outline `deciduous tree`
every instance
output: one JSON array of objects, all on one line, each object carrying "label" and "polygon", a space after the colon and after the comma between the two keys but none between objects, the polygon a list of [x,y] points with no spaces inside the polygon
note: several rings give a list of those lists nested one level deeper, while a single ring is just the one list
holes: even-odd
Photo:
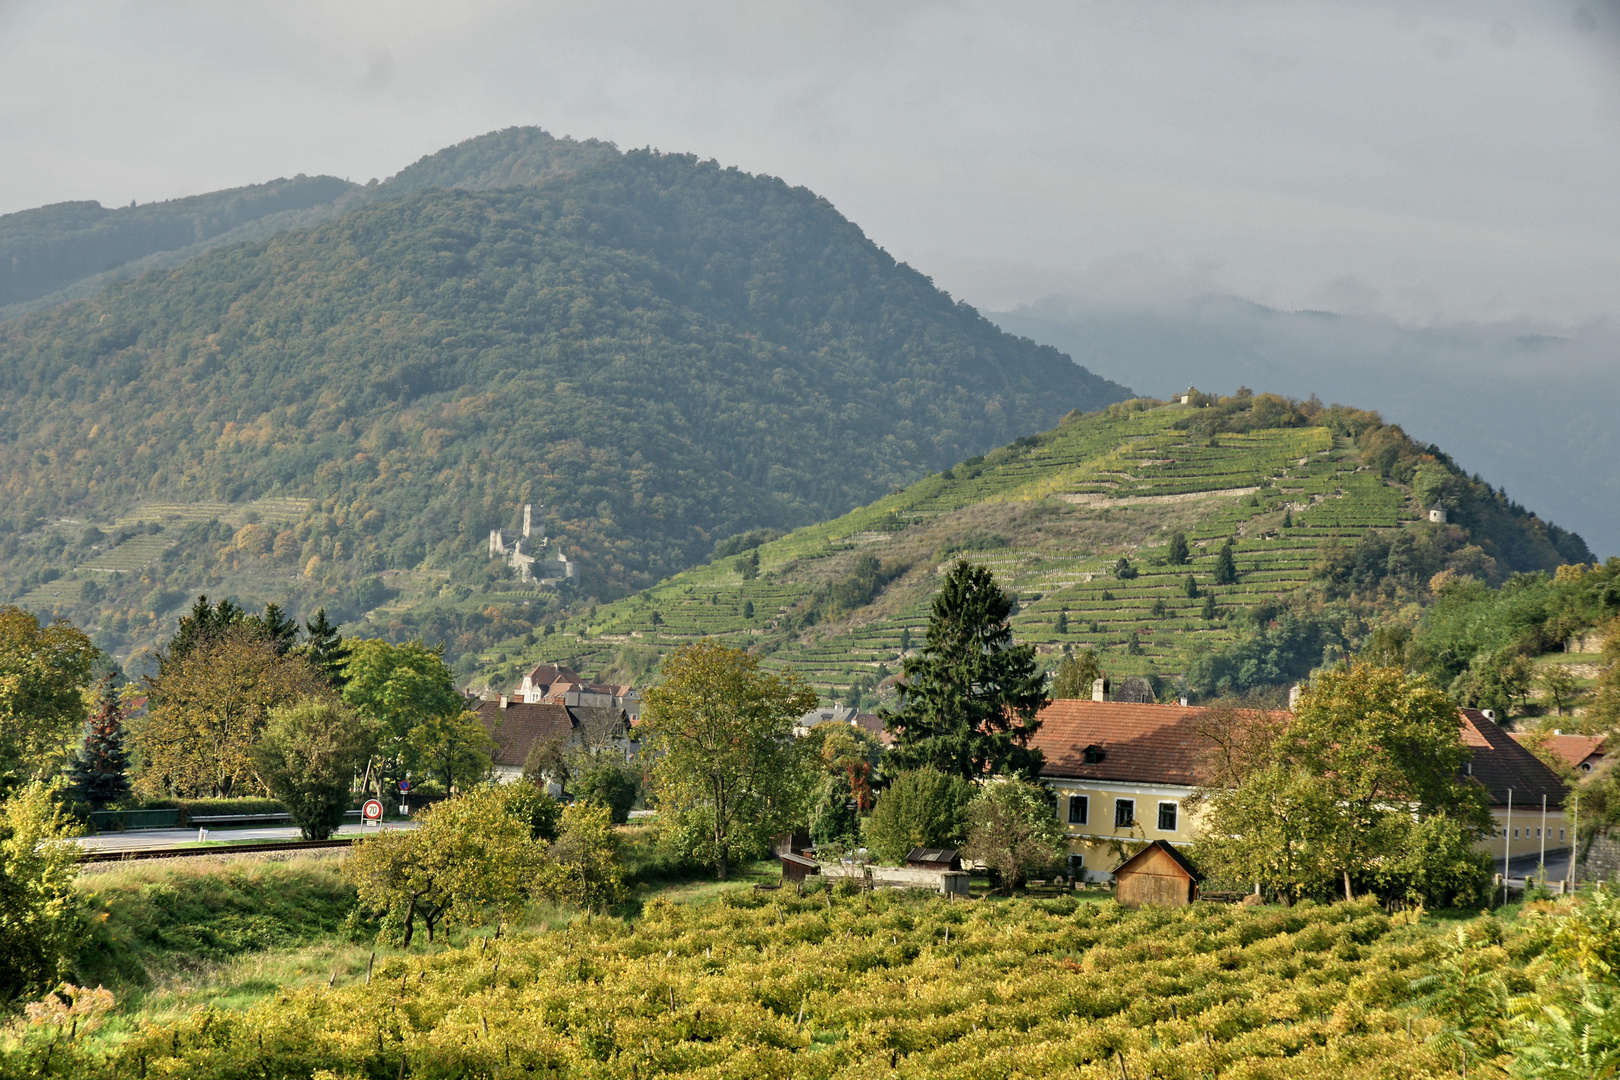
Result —
[{"label": "deciduous tree", "polygon": [[42,627],[36,617],[16,606],[0,607],[0,755],[1,769],[15,769],[27,777],[50,771],[66,759],[83,725],[87,712],[83,691],[89,681],[98,650],[80,630],[61,620]]},{"label": "deciduous tree", "polygon": [[641,732],[655,759],[653,777],[667,836],[688,855],[714,866],[723,880],[737,855],[762,852],[769,837],[803,819],[813,773],[792,733],[795,720],[816,705],[817,695],[795,678],[760,672],[759,657],[706,640],[678,649],[664,665],[664,680],[644,694]]},{"label": "deciduous tree", "polygon": [[867,845],[880,861],[892,865],[899,864],[910,849],[935,847],[960,848],[965,841],[969,806],[975,794],[974,786],[960,777],[925,767],[896,775],[879,796],[864,829]]},{"label": "deciduous tree", "polygon": [[1333,880],[1349,895],[1356,884],[1401,898],[1438,903],[1473,894],[1489,863],[1472,854],[1472,844],[1491,828],[1484,789],[1464,779],[1461,768],[1468,757],[1455,704],[1425,677],[1363,664],[1317,674],[1290,715],[1254,709],[1228,710],[1210,782],[1195,801],[1208,805],[1196,854],[1206,869],[1228,882],[1262,881],[1288,898],[1331,894]]},{"label": "deciduous tree", "polygon": [[1062,859],[1066,851],[1062,829],[1057,820],[1050,791],[1042,786],[1015,778],[990,780],[982,785],[968,808],[967,843],[962,853],[997,870],[1003,887],[1010,892],[1022,883],[1030,870],[1053,865]]},{"label": "deciduous tree", "polygon": [[607,906],[622,898],[624,869],[620,853],[622,842],[613,827],[611,810],[604,806],[576,804],[563,809],[558,838],[547,848],[547,860],[539,879],[539,893],[557,902],[572,904],[589,909]]},{"label": "deciduous tree", "polygon": [[273,709],[253,755],[256,770],[272,794],[281,801],[306,840],[326,840],[342,823],[344,814],[353,801],[352,784],[373,749],[374,735],[366,721],[333,700],[307,700],[285,708]]},{"label": "deciduous tree", "polygon": [[1095,650],[1087,648],[1077,651],[1073,656],[1065,659],[1059,667],[1051,683],[1051,697],[1055,699],[1080,699],[1089,700],[1092,696],[1095,680],[1106,677]]},{"label": "deciduous tree", "polygon": [[447,792],[483,781],[490,776],[494,743],[476,713],[464,710],[447,714],[429,714],[411,729],[408,742],[412,763],[439,779]]},{"label": "deciduous tree", "polygon": [[383,778],[397,780],[417,764],[418,747],[434,743],[427,735],[413,742],[413,732],[422,724],[457,717],[466,710],[466,700],[456,691],[453,673],[444,662],[441,649],[430,648],[418,640],[396,645],[380,639],[360,639],[349,642],[352,652],[343,669],[347,681],[342,690],[343,702],[376,722],[378,734],[378,791],[382,791]]},{"label": "deciduous tree", "polygon": [[312,699],[330,699],[328,686],[301,657],[286,654],[257,627],[238,621],[170,660],[147,684],[150,703],[146,717],[132,726],[131,740],[144,765],[136,786],[144,793],[227,796],[268,790],[254,767],[252,752],[273,709]]},{"label": "deciduous tree", "polygon": [[33,780],[0,805],[0,1001],[9,1003],[25,993],[42,991],[66,975],[82,939],[81,909],[73,885],[82,851],[71,839],[80,829],[57,805],[58,789]]},{"label": "deciduous tree", "polygon": [[435,805],[420,815],[417,829],[388,830],[357,843],[344,864],[345,875],[355,884],[361,906],[384,917],[384,933],[397,929],[404,946],[410,945],[418,919],[426,926],[430,943],[442,921],[471,926],[493,914],[512,919],[532,897],[546,869],[546,842],[535,832],[532,802],[546,798],[527,785],[487,784]]}]

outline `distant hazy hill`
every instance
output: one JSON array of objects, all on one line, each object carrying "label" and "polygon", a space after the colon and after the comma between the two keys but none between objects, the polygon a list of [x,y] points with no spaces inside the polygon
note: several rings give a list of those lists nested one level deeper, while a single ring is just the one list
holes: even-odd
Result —
[{"label": "distant hazy hill", "polygon": [[88,279],[95,279],[157,254],[194,250],[206,242],[241,240],[244,227],[270,219],[277,230],[304,223],[310,209],[327,207],[358,187],[334,177],[300,177],[142,206],[108,209],[93,201],[62,203],[0,216],[0,310],[53,297]]},{"label": "distant hazy hill", "polygon": [[554,546],[580,561],[582,592],[607,599],[691,565],[721,536],[755,527],[788,528],[838,514],[965,456],[1129,394],[1051,349],[1009,336],[887,255],[813,192],[694,159],[553,140],[538,131],[511,131],[455,146],[356,196],[359,207],[326,224],[216,251],[77,301],[0,324],[0,580],[34,606],[99,620],[115,649],[147,641],[186,593],[202,589],[363,612],[407,584],[433,592],[441,578],[376,579],[394,571],[485,581],[487,531],[512,524],[519,502],[543,503]]},{"label": "distant hazy hill", "polygon": [[[490,642],[474,682],[504,688],[533,660],[567,660],[579,670],[610,676],[641,677],[674,647],[706,636],[750,647],[843,700],[874,706],[876,688],[923,639],[931,598],[951,560],[961,557],[987,564],[1020,600],[1013,631],[1056,664],[1065,648],[1096,647],[1110,675],[1155,675],[1165,693],[1206,694],[1285,683],[1359,647],[1376,620],[1429,603],[1446,580],[1475,577],[1499,584],[1515,572],[1543,571],[1593,558],[1581,537],[1545,523],[1461,471],[1436,448],[1417,445],[1371,413],[1297,405],[1266,396],[1144,409],[1118,405],[957,465],[835,520],[803,528],[757,547],[757,577],[733,554],[544,632]],[[1169,563],[1169,537],[1178,529],[1191,542],[1190,562]],[[1220,549],[1230,539],[1237,580],[1222,584],[1217,573]],[[1436,501],[1448,511],[1445,524],[1427,520]]]}]

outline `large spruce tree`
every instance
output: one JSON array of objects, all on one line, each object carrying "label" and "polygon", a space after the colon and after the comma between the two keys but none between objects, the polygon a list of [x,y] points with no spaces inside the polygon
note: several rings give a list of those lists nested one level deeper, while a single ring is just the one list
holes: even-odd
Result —
[{"label": "large spruce tree", "polygon": [[99,810],[124,799],[129,795],[128,754],[124,747],[123,713],[113,674],[109,673],[100,681],[98,710],[87,723],[84,741],[70,768],[72,789],[94,809]]},{"label": "large spruce tree", "polygon": [[328,619],[325,607],[318,610],[313,618],[305,622],[306,641],[300,648],[301,653],[310,664],[328,683],[334,690],[341,691],[348,681],[345,666],[353,651],[339,634],[337,629]]},{"label": "large spruce tree", "polygon": [[1013,644],[1009,623],[1014,601],[996,583],[989,569],[960,560],[951,570],[933,603],[926,642],[920,653],[903,661],[902,708],[884,718],[895,739],[889,755],[891,771],[927,767],[973,780],[1000,773],[1035,779],[1043,761],[1040,751],[1027,745],[1039,726],[1037,714],[1048,702],[1044,676],[1037,666],[1033,646]]}]

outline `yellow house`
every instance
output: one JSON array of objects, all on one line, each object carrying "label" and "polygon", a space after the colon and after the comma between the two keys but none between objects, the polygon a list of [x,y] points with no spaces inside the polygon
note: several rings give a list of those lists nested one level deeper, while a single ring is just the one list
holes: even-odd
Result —
[{"label": "yellow house", "polygon": [[[1057,794],[1057,815],[1068,831],[1070,873],[1092,881],[1110,881],[1114,869],[1145,844],[1159,839],[1179,848],[1196,840],[1197,820],[1187,801],[1208,778],[1206,763],[1215,746],[1200,728],[1205,709],[1187,706],[1065,699],[1052,701],[1040,714],[1042,725],[1029,744],[1044,751],[1042,778]],[[1556,774],[1480,710],[1463,709],[1459,717],[1463,741],[1473,752],[1466,774],[1488,790],[1497,832],[1479,843],[1501,865],[1510,847],[1513,875],[1532,872],[1543,849],[1550,854],[1571,847],[1569,828],[1563,816],[1564,785]]]},{"label": "yellow house", "polygon": [[1193,842],[1196,824],[1187,802],[1206,777],[1204,761],[1212,746],[1197,728],[1203,709],[1183,706],[1065,699],[1051,702],[1040,714],[1042,725],[1030,743],[1044,752],[1042,778],[1056,791],[1058,817],[1068,831],[1070,873],[1091,881],[1110,880],[1113,870],[1143,845],[1159,839],[1178,847]]}]

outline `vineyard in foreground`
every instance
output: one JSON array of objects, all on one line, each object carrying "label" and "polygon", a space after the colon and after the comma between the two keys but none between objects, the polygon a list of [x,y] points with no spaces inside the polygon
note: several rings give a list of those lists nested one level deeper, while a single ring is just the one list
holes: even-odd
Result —
[{"label": "vineyard in foreground", "polygon": [[[734,892],[700,907],[653,901],[638,921],[582,917],[554,933],[486,940],[434,956],[383,959],[363,982],[285,991],[244,1012],[203,1009],[172,1025],[154,1025],[108,1049],[75,1050],[85,1042],[55,1039],[53,1073],[92,1077],[654,1077],[1181,1077],[1404,1077],[1457,1075],[1465,1048],[1485,1042],[1467,1023],[1466,1002],[1491,1000],[1490,979],[1504,992],[1527,992],[1545,936],[1482,918],[1448,934],[1361,903],[1279,910],[1211,907],[1135,910],[1069,899],[955,903],[897,895],[795,895]],[[10,1057],[11,1070],[40,1070],[46,1039],[36,1036],[29,1051]],[[1476,1047],[1466,1075],[1496,1074]],[[1447,1001],[1464,1002],[1464,1014],[1448,1014]]]}]

